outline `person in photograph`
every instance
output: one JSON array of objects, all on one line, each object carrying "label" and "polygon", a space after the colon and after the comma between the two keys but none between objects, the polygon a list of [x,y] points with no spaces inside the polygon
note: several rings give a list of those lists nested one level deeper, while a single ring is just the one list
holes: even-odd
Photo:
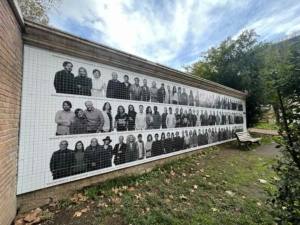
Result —
[{"label": "person in photograph", "polygon": [[180,105],[188,105],[188,96],[186,92],[185,88],[183,88],[183,93],[181,94],[181,98],[180,101],[181,99]]},{"label": "person in photograph", "polygon": [[146,109],[146,128],[147,130],[152,129],[153,129],[154,123],[154,119],[153,119],[151,106],[148,106]]},{"label": "person in photograph", "polygon": [[190,137],[188,132],[186,129],[184,139],[184,149],[189,149],[190,147]]},{"label": "person in photograph", "polygon": [[92,82],[91,96],[96,97],[106,97],[106,83],[102,80],[100,79],[101,75],[101,74],[100,70],[96,69],[94,69],[93,72],[94,80]]},{"label": "person in photograph", "polygon": [[105,103],[104,104],[102,110],[103,110],[102,112],[104,120],[104,124],[102,128],[102,132],[109,132],[113,131],[113,119],[111,113],[111,109],[112,109],[110,104],[111,103],[107,102]]},{"label": "person in photograph", "polygon": [[216,125],[219,126],[221,121],[221,119],[219,115],[219,113],[217,110],[216,119]]},{"label": "person in photograph", "polygon": [[97,139],[95,138],[94,137],[91,141],[90,145],[85,149],[85,158],[87,167],[87,171],[91,171],[96,170],[101,168],[101,151],[100,146]]},{"label": "person in photograph", "polygon": [[210,111],[208,117],[208,125],[210,126],[214,125],[213,122],[213,118],[212,111]]},{"label": "person in photograph", "polygon": [[227,140],[230,140],[231,138],[231,133],[230,128],[226,127],[226,132]]},{"label": "person in photograph", "polygon": [[137,101],[141,101],[142,95],[142,89],[140,85],[139,84],[139,79],[137,76],[134,80],[135,82],[130,88],[131,100]]},{"label": "person in photograph", "polygon": [[201,111],[200,118],[201,126],[204,126],[204,123],[205,117],[202,109]]},{"label": "person in photograph", "polygon": [[161,147],[164,155],[165,153],[166,155],[166,139],[165,134],[163,131],[161,134],[161,138],[160,143],[161,141]]},{"label": "person in photograph", "polygon": [[123,136],[119,136],[119,143],[116,144],[113,149],[112,154],[112,166],[115,166],[123,164],[126,162],[126,158],[127,146],[124,142],[124,138]]},{"label": "person in photograph", "polygon": [[138,150],[137,145],[135,141],[136,139],[133,135],[129,135],[127,138],[127,146],[126,159],[126,163],[132,162],[137,160],[138,158]]},{"label": "person in photograph", "polygon": [[178,97],[178,103],[180,106],[182,101],[181,98],[181,87],[178,87],[178,95],[177,93]]},{"label": "person in photograph", "polygon": [[167,139],[166,137],[165,144],[166,154],[173,152],[172,151],[171,139],[171,135],[169,131],[167,134]]},{"label": "person in photograph", "polygon": [[193,109],[193,113],[191,119],[192,126],[195,127],[197,123],[197,118],[196,111],[197,110]]},{"label": "person in photograph", "polygon": [[91,101],[87,101],[86,103],[85,101],[86,110],[84,110],[84,115],[86,116],[87,120],[87,132],[90,133],[97,133],[101,132],[104,124],[104,118],[102,113],[100,110],[93,107],[93,103]]},{"label": "person in photograph", "polygon": [[136,113],[133,105],[129,105],[128,108],[128,131],[134,131],[135,129],[135,122],[137,113]]},{"label": "person in photograph", "polygon": [[182,141],[180,135],[179,137],[179,132],[178,131],[174,134],[177,136],[173,139],[175,139],[174,142],[175,142],[174,146],[174,150],[176,151],[180,151],[182,148]]},{"label": "person in photograph", "polygon": [[157,98],[158,98],[158,102],[161,103],[165,103],[166,96],[166,92],[164,87],[164,83],[162,83],[161,86],[162,87],[158,89]]},{"label": "person in photograph", "polygon": [[117,114],[115,117],[115,127],[118,132],[123,131],[127,131],[128,123],[128,116],[125,112],[125,108],[121,105],[118,107]]},{"label": "person in photograph", "polygon": [[143,105],[140,105],[139,108],[139,113],[137,113],[135,121],[136,130],[145,130],[147,128],[146,115],[144,112],[144,108]]},{"label": "person in photograph", "polygon": [[223,141],[227,140],[227,133],[225,128],[222,128],[222,139]]},{"label": "person in photograph", "polygon": [[169,85],[167,85],[167,88],[165,96],[165,103],[167,104],[171,104],[172,102],[172,93]]},{"label": "person in photograph", "polygon": [[180,150],[184,150],[185,148],[185,134],[184,130],[182,130],[181,135],[181,143]]},{"label": "person in photograph", "polygon": [[188,105],[190,106],[194,106],[194,100],[195,102],[193,92],[191,89],[190,92],[188,100]]},{"label": "person in photograph", "polygon": [[212,133],[211,128],[209,128],[207,134],[208,144],[211,144],[212,142]]},{"label": "person in photograph", "polygon": [[78,141],[75,145],[74,154],[76,163],[73,169],[73,175],[83,173],[87,171],[86,161],[84,149],[84,145],[83,145],[82,141]]},{"label": "person in photograph", "polygon": [[146,154],[145,147],[144,143],[142,139],[142,134],[139,134],[138,137],[138,139],[136,143],[137,144],[138,156],[138,160],[141,160],[146,159]]},{"label": "person in photograph", "polygon": [[72,175],[72,172],[76,163],[76,161],[75,156],[73,151],[67,148],[69,143],[65,140],[64,140],[60,142],[59,147],[60,149],[54,152],[52,155],[50,162],[50,170],[52,174],[53,178],[53,180],[58,179]]},{"label": "person in photograph", "polygon": [[169,113],[166,118],[166,124],[167,128],[175,128],[176,124],[176,119],[175,114],[172,113],[172,109],[173,108],[169,107]]},{"label": "person in photograph", "polygon": [[178,97],[177,90],[175,86],[173,86],[172,94],[171,98],[172,100],[172,104],[173,104],[177,105],[178,103]]},{"label": "person in photograph", "polygon": [[181,115],[179,113],[179,108],[176,108],[175,111],[175,118],[176,122],[175,127],[176,128],[180,127],[180,121]]},{"label": "person in photograph", "polygon": [[162,115],[162,129],[166,129],[167,127],[166,122],[168,113],[167,112],[167,107],[164,107],[164,113]]},{"label": "person in photograph", "polygon": [[148,158],[152,157],[152,150],[153,138],[151,134],[148,134],[147,139],[147,141],[145,145],[146,158]]},{"label": "person in photograph", "polygon": [[215,126],[216,124],[216,116],[215,111],[213,111],[212,120],[212,125]]},{"label": "person in photograph", "polygon": [[[198,141],[197,132],[195,128],[190,139],[190,143],[191,149],[193,147],[197,147],[198,145]],[[190,132],[192,132],[191,130]]]},{"label": "person in photograph", "polygon": [[175,140],[175,136],[173,132],[171,134],[170,149],[171,149],[170,152],[174,152],[175,150],[176,144]]},{"label": "person in photograph", "polygon": [[188,115],[187,110],[184,110],[184,114],[181,115],[181,127],[188,127],[188,121],[189,123],[188,119]]},{"label": "person in photograph", "polygon": [[129,77],[128,75],[124,75],[124,81],[121,86],[122,86],[121,100],[122,99],[130,100],[130,91],[131,83],[129,83]]},{"label": "person in photograph", "polygon": [[108,98],[121,99],[122,88],[122,84],[121,83],[118,79],[118,76],[116,72],[114,72],[110,75],[112,75],[112,79],[108,81],[106,96]]},{"label": "person in photograph", "polygon": [[75,115],[74,119],[71,123],[70,128],[70,134],[84,134],[88,133],[87,129],[88,125],[87,123],[87,119],[83,111],[83,110],[78,108],[78,109],[75,110]]},{"label": "person in photograph", "polygon": [[221,117],[221,125],[225,125],[226,121],[226,117],[223,111],[222,110]]},{"label": "person in photograph", "polygon": [[111,145],[110,144],[112,141],[108,135],[106,138],[101,141],[103,141],[103,145],[100,146],[100,169],[107,168],[112,166],[112,152],[113,150]]},{"label": "person in photograph", "polygon": [[154,135],[155,139],[152,144],[152,155],[153,157],[158,156],[164,154],[163,150],[161,146],[161,143],[159,139],[159,134],[155,133],[157,134]]},{"label": "person in photograph", "polygon": [[71,124],[74,120],[75,115],[73,111],[71,111],[72,105],[70,101],[64,101],[62,105],[63,110],[59,110],[56,114],[55,117],[55,121],[57,124],[56,135],[69,135],[70,133],[70,128]]},{"label": "person in photograph", "polygon": [[199,91],[197,91],[195,98],[194,96],[195,105],[196,107],[200,107],[200,100]]},{"label": "person in photograph", "polygon": [[74,94],[74,87],[75,89],[74,82],[74,75],[75,74],[71,73],[73,66],[73,65],[71,62],[65,61],[63,64],[64,69],[60,71],[56,72],[54,80],[54,85],[56,92],[56,93],[73,94]]},{"label": "person in photograph", "polygon": [[147,85],[147,81],[145,78],[143,81],[143,86],[141,87],[142,91],[142,101],[144,101],[149,102],[150,100],[150,90],[148,86]]},{"label": "person in photograph", "polygon": [[198,139],[198,146],[206,145],[205,144],[205,138],[206,138],[204,134],[205,133],[201,133],[201,129],[199,129],[198,132],[197,141]]},{"label": "person in photograph", "polygon": [[208,126],[209,124],[209,117],[206,109],[204,112],[204,115],[203,126]]},{"label": "person in photograph", "polygon": [[150,93],[150,98],[151,102],[158,102],[158,88],[156,87],[156,83],[154,80],[152,83],[152,87],[149,89]]},{"label": "person in photograph", "polygon": [[199,112],[199,110],[197,110],[196,119],[196,125],[197,127],[201,126],[201,117],[199,116],[201,116]]},{"label": "person in photograph", "polygon": [[192,113],[192,109],[189,109],[187,119],[188,117],[188,127],[192,127],[193,123],[192,122],[193,114]]},{"label": "person in photograph", "polygon": [[208,133],[207,129],[205,129],[205,133],[204,134],[205,138],[205,142],[204,142],[206,146],[208,143]]},{"label": "person in photograph", "polygon": [[229,112],[225,113],[225,124],[228,125],[229,125],[229,117],[228,113]]},{"label": "person in photograph", "polygon": [[219,95],[218,95],[215,100],[215,105],[217,109],[221,109],[221,99]]},{"label": "person in photograph", "polygon": [[155,106],[153,107],[154,111],[154,112],[152,116],[153,118],[153,129],[160,129],[162,123],[162,119],[160,114],[157,109],[158,109],[157,106]]},{"label": "person in photograph", "polygon": [[217,134],[212,127],[212,143],[216,143],[218,140]]},{"label": "person in photograph", "polygon": [[74,79],[75,90],[75,94],[78,95],[91,96],[91,90],[93,86],[92,83],[92,79],[88,77],[86,69],[84,67],[80,67],[78,71],[78,77],[77,75]]}]

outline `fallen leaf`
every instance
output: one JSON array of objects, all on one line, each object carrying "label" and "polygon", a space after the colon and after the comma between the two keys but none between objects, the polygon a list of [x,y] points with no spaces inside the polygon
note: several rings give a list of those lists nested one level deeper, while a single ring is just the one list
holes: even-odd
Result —
[{"label": "fallen leaf", "polygon": [[74,212],[76,213],[72,216],[75,217],[79,217],[83,214],[82,213],[81,211],[77,211],[79,212]]},{"label": "fallen leaf", "polygon": [[50,203],[49,205],[50,207],[54,207],[58,205],[55,203]]},{"label": "fallen leaf", "polygon": [[97,206],[99,207],[105,207],[105,208],[109,206],[105,203],[102,203]]},{"label": "fallen leaf", "polygon": [[247,197],[243,196],[241,197],[244,199]]},{"label": "fallen leaf", "polygon": [[112,188],[112,191],[116,194],[118,194],[119,190],[118,188]]},{"label": "fallen leaf", "polygon": [[146,208],[146,212],[149,212],[150,210],[150,208]]},{"label": "fallen leaf", "polygon": [[170,203],[172,201],[170,199],[166,199],[165,201],[166,203]]},{"label": "fallen leaf", "polygon": [[15,220],[14,225],[24,225],[24,220],[22,217],[21,219]]},{"label": "fallen leaf", "polygon": [[78,202],[78,197],[76,196],[74,196],[71,198],[70,199],[72,203],[77,204]]},{"label": "fallen leaf", "polygon": [[256,205],[261,206],[261,203],[259,202],[256,203],[258,204]]},{"label": "fallen leaf", "polygon": [[165,181],[168,185],[170,183],[170,179],[166,179]]},{"label": "fallen leaf", "polygon": [[206,178],[210,178],[210,175],[205,175]]},{"label": "fallen leaf", "polygon": [[136,189],[132,186],[130,187],[129,188],[130,191],[134,191]]},{"label": "fallen leaf", "polygon": [[123,194],[120,192],[118,192],[118,196],[122,196]]},{"label": "fallen leaf", "polygon": [[190,192],[194,193],[195,191],[192,189],[190,189]]},{"label": "fallen leaf", "polygon": [[119,204],[121,201],[121,199],[119,198],[111,198],[111,201],[116,204]]},{"label": "fallen leaf", "polygon": [[273,178],[275,181],[279,181],[281,179],[277,177],[273,177]]},{"label": "fallen leaf", "polygon": [[184,173],[181,175],[184,177],[186,177],[186,174]]},{"label": "fallen leaf", "polygon": [[173,177],[175,174],[176,173],[172,170],[171,169],[170,173]]},{"label": "fallen leaf", "polygon": [[229,190],[225,192],[227,193],[227,194],[231,196],[234,196],[236,194]]},{"label": "fallen leaf", "polygon": [[198,189],[198,185],[193,185],[194,190],[195,189]]},{"label": "fallen leaf", "polygon": [[173,195],[169,195],[169,198],[172,199],[174,198]]},{"label": "fallen leaf", "polygon": [[128,186],[122,186],[122,189],[127,190],[128,188]]},{"label": "fallen leaf", "polygon": [[180,196],[181,201],[182,200],[187,200],[187,197],[182,194]]},{"label": "fallen leaf", "polygon": [[69,210],[74,206],[71,205],[70,204],[67,208],[67,210]]},{"label": "fallen leaf", "polygon": [[136,199],[140,199],[142,195],[140,193],[136,195],[135,194]]},{"label": "fallen leaf", "polygon": [[216,208],[212,208],[213,213],[214,212],[218,211],[218,209]]},{"label": "fallen leaf", "polygon": [[267,181],[263,179],[258,179],[259,182],[264,184],[268,182]]},{"label": "fallen leaf", "polygon": [[89,209],[85,208],[81,210],[82,213],[86,213],[88,210]]},{"label": "fallen leaf", "polygon": [[202,174],[205,170],[204,169],[200,169],[200,171]]}]

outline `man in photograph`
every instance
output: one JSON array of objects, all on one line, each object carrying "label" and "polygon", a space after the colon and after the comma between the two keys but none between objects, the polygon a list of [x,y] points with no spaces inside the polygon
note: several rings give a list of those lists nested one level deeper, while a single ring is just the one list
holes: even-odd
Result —
[{"label": "man in photograph", "polygon": [[219,112],[217,110],[216,121],[216,125],[220,125],[221,117],[220,119]]},{"label": "man in photograph", "polygon": [[55,117],[55,121],[57,124],[56,136],[57,135],[69,135],[70,133],[70,128],[71,124],[74,120],[75,115],[73,111],[71,111],[72,106],[71,102],[67,101],[64,101],[62,107],[64,109],[57,112]]},{"label": "man in photograph", "polygon": [[161,86],[162,87],[158,89],[158,95],[157,93],[158,98],[158,102],[160,103],[164,103],[165,101],[166,91],[165,93],[164,83],[162,83]]},{"label": "man in photograph", "polygon": [[180,126],[180,120],[181,116],[179,112],[179,108],[176,108],[175,111],[175,115],[176,123],[175,128],[181,127]]},{"label": "man in photograph", "polygon": [[188,105],[188,96],[186,92],[185,88],[183,88],[183,93],[181,94],[181,98],[180,101],[181,99],[180,105]]},{"label": "man in photograph", "polygon": [[112,155],[112,165],[117,165],[124,164],[126,161],[126,154],[127,146],[124,142],[124,138],[123,136],[119,136],[119,143],[116,144],[113,150]]},{"label": "man in photograph", "polygon": [[142,134],[138,134],[138,139],[136,143],[138,152],[138,160],[141,160],[146,159],[146,153],[144,143],[142,139]]},{"label": "man in photograph", "polygon": [[172,93],[169,85],[168,84],[167,89],[165,96],[165,103],[167,104],[171,104],[172,102]]},{"label": "man in photograph", "polygon": [[192,120],[192,126],[195,127],[197,122],[197,118],[196,111],[197,110],[193,109]]},{"label": "man in photograph", "polygon": [[118,80],[118,76],[116,72],[113,72],[112,74],[112,78],[108,83],[106,96],[107,98],[111,98],[120,99],[121,97],[122,89],[122,85],[120,81]]},{"label": "man in photograph", "polygon": [[65,61],[63,64],[64,69],[60,71],[59,71],[55,74],[54,85],[56,92],[57,93],[74,94],[74,75],[75,74],[71,73],[73,66],[73,65],[71,62]]},{"label": "man in photograph", "polygon": [[153,129],[160,129],[161,125],[161,120],[162,122],[161,116],[157,109],[157,106],[154,106],[154,112],[152,116],[154,121],[153,125]]},{"label": "man in photograph", "polygon": [[74,151],[71,150],[67,148],[69,143],[65,140],[64,140],[60,142],[59,147],[60,149],[54,152],[52,155],[50,163],[50,171],[52,172],[53,180],[58,179],[72,175],[72,170],[73,170],[76,163],[75,154],[74,156]]},{"label": "man in photograph", "polygon": [[86,110],[84,110],[84,115],[86,116],[87,120],[87,132],[90,133],[97,133],[101,132],[104,124],[104,118],[102,113],[100,110],[93,107],[93,103],[91,101],[87,101],[86,103],[85,101]]},{"label": "man in photograph", "polygon": [[176,123],[176,119],[174,114],[172,113],[172,109],[173,108],[169,107],[169,113],[166,118],[166,124],[167,128],[175,128]]},{"label": "man in photograph", "polygon": [[158,88],[156,87],[156,83],[154,80],[152,83],[152,86],[149,91],[150,91],[151,102],[158,102]]},{"label": "man in photograph", "polygon": [[142,89],[139,84],[139,79],[137,76],[134,80],[135,82],[130,88],[131,100],[140,101],[141,101],[142,93]]},{"label": "man in photograph", "polygon": [[85,157],[87,169],[87,171],[91,171],[100,169],[102,165],[101,164],[101,159],[103,155],[102,154],[101,150],[101,146],[96,138],[93,138],[90,143],[90,144],[85,150]]},{"label": "man in photograph", "polygon": [[131,83],[129,83],[129,77],[128,75],[124,75],[124,82],[122,84],[122,94],[121,98],[123,99],[130,100],[130,91]]},{"label": "man in photograph", "polygon": [[181,98],[181,93],[182,95],[181,91],[181,87],[178,87],[178,103],[180,106],[182,101]]},{"label": "man in photograph", "polygon": [[168,113],[167,112],[167,107],[164,107],[164,113],[162,115],[162,129],[166,129],[167,128],[166,121]]},{"label": "man in photograph", "polygon": [[143,105],[140,105],[139,108],[139,113],[137,113],[135,120],[136,131],[137,130],[145,130],[147,126],[146,121],[146,115],[143,111],[144,108]]},{"label": "man in photograph", "polygon": [[164,153],[163,149],[161,145],[161,141],[158,140],[159,136],[160,135],[156,134],[153,136],[155,137],[155,141],[153,141],[152,146],[152,155],[153,157],[164,154]]},{"label": "man in photograph", "polygon": [[147,85],[147,80],[145,79],[143,80],[142,93],[142,101],[144,101],[149,102],[150,100],[150,90],[148,86]]}]

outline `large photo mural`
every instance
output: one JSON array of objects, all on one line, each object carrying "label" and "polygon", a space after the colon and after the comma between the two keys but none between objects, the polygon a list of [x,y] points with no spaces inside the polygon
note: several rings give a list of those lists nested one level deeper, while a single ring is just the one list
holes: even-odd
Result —
[{"label": "large photo mural", "polygon": [[152,77],[52,52],[25,45],[24,50],[24,68],[22,98],[18,179],[18,194],[48,187],[119,169],[186,152],[232,140],[235,132],[242,131],[246,128],[245,113],[245,101],[173,82]]}]

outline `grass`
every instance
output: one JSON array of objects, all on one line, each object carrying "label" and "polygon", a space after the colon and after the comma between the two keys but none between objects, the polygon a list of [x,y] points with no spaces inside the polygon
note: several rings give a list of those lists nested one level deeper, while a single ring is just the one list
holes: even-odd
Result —
[{"label": "grass", "polygon": [[[235,149],[237,143],[231,143],[207,149],[200,153],[167,163],[156,168],[151,172],[143,175],[122,177],[110,180],[84,189],[84,194],[91,198],[86,202],[79,203],[70,209],[60,206],[50,211],[59,211],[52,220],[48,220],[43,223],[56,224],[108,224],[112,225],[133,224],[157,224],[161,225],[198,224],[250,224],[273,224],[273,212],[271,207],[266,204],[267,192],[274,192],[274,186],[271,184],[275,174],[269,167],[274,159],[255,154],[251,151],[239,151]],[[89,204],[91,210],[77,218],[73,217],[75,211],[82,209]],[[265,145],[271,143],[273,139],[265,135],[263,139]],[[261,183],[257,179],[263,179],[269,181],[265,184]],[[226,191],[231,191],[235,194],[231,197]]]},{"label": "grass", "polygon": [[270,130],[278,130],[279,128],[278,126],[273,124],[267,123],[259,123],[254,127],[253,128],[263,129]]}]

